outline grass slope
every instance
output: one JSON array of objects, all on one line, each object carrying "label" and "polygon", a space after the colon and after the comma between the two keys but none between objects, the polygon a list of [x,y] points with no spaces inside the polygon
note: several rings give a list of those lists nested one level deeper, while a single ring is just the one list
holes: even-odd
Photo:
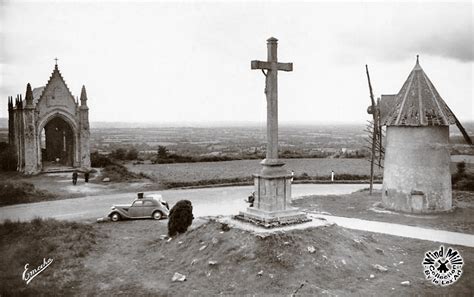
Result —
[{"label": "grass slope", "polygon": [[[32,222],[24,223],[7,221],[0,225],[0,282],[0,296],[35,296],[40,295],[55,296],[63,296],[77,293],[75,289],[81,282],[81,275],[78,273],[81,269],[84,257],[91,251],[95,244],[98,233],[91,225],[58,221],[51,219],[44,220],[35,218]],[[54,261],[27,285],[22,279],[22,274],[25,269],[25,264],[29,263],[28,272],[43,263],[43,258],[50,258]]]},{"label": "grass slope", "polygon": [[[295,294],[300,296],[329,295],[368,295],[387,296],[449,294],[456,295],[471,295],[474,291],[474,267],[470,264],[474,258],[474,248],[456,247],[466,261],[463,275],[457,283],[447,288],[435,287],[425,280],[421,263],[425,252],[439,247],[438,243],[408,239],[378,234],[348,230],[334,225],[315,229],[299,230],[260,235],[227,226],[215,221],[198,219],[194,223],[193,229],[169,241],[162,239],[160,235],[166,233],[166,221],[143,220],[89,225],[36,220],[31,223],[7,223],[0,226],[2,260],[0,277],[1,295],[81,295],[176,296],[255,295],[289,296]],[[21,280],[24,264],[38,265],[44,257],[54,258],[54,262],[27,286]],[[171,278],[176,271],[187,276],[186,282],[172,282]],[[389,270],[383,273],[374,268],[374,263],[385,267]],[[411,285],[402,287],[401,282],[409,280]],[[312,254],[307,248],[311,246],[315,248]]]}]

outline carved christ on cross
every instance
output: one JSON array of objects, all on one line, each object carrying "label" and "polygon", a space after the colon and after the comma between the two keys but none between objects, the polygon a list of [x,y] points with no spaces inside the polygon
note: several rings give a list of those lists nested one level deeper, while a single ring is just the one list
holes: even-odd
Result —
[{"label": "carved christ on cross", "polygon": [[277,57],[277,38],[272,37],[267,40],[267,61],[251,61],[251,69],[267,70],[266,76],[266,81],[265,92],[267,99],[267,146],[266,159],[261,163],[264,165],[282,165],[282,163],[278,161],[278,87],[277,76],[278,70],[287,71],[293,71],[293,63],[279,63]]}]

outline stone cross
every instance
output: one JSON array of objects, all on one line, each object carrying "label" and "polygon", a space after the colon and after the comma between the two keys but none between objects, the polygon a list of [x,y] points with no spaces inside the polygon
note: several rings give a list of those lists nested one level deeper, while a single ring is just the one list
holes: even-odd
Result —
[{"label": "stone cross", "polygon": [[57,65],[58,58],[53,59],[55,60],[55,65]]},{"label": "stone cross", "polygon": [[267,70],[267,73],[264,72],[266,79],[266,84],[265,91],[267,99],[267,144],[266,159],[261,163],[264,165],[279,165],[278,156],[278,91],[277,76],[278,70],[289,71],[293,70],[293,63],[279,63],[277,57],[277,38],[272,37],[267,40],[267,61],[251,61],[251,69],[261,69],[262,71]]}]

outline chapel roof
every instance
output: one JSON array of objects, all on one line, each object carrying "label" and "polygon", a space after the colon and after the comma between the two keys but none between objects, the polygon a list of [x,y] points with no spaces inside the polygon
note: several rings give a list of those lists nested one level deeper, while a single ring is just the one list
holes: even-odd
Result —
[{"label": "chapel roof", "polygon": [[48,81],[45,86],[38,87],[33,89],[32,91],[33,95],[33,104],[36,105],[40,99],[45,89],[50,83],[53,78],[57,78],[61,80],[64,84],[70,96],[74,99],[74,98],[59,70],[58,65],[56,64],[50,77]]},{"label": "chapel roof", "polygon": [[417,55],[417,61],[413,69],[397,95],[388,95],[382,96],[380,105],[381,109],[381,125],[392,126],[445,126],[455,124],[456,120],[454,115],[440,95],[421,67]]},{"label": "chapel roof", "polygon": [[38,87],[33,89],[32,91],[33,95],[33,103],[36,104],[41,96],[45,88],[45,86],[41,86],[43,87]]}]

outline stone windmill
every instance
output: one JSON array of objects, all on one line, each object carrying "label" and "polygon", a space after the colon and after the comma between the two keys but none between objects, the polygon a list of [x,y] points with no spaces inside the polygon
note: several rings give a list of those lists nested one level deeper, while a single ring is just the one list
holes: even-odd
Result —
[{"label": "stone windmill", "polygon": [[380,114],[380,126],[386,126],[386,138],[382,200],[385,207],[400,211],[420,213],[445,211],[452,208],[452,197],[450,165],[449,126],[456,124],[469,144],[473,143],[459,121],[440,95],[421,67],[417,56],[416,64],[397,95],[382,95],[381,100],[377,107]]}]

